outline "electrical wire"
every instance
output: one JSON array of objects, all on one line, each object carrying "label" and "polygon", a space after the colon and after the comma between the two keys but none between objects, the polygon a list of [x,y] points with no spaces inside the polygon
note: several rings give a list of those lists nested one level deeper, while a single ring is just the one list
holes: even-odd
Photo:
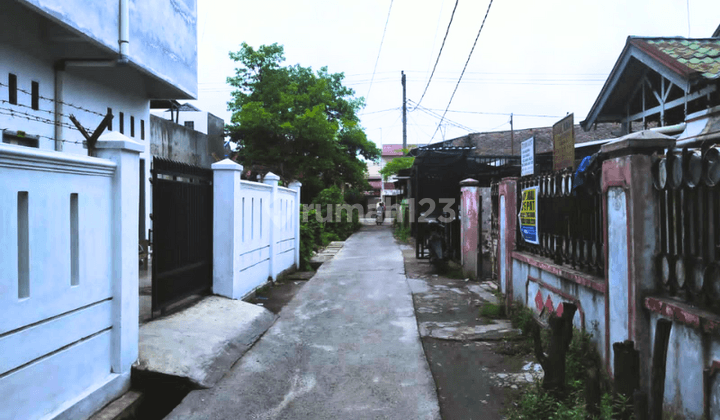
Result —
[{"label": "electrical wire", "polygon": [[[416,104],[414,101],[410,100],[408,101],[416,105],[415,109],[419,109],[421,111],[438,119],[442,119],[442,116],[434,111]],[[474,132],[475,130],[469,127],[463,125],[454,121],[448,119],[444,119],[452,125],[456,127],[470,132]]]},{"label": "electrical wire", "polygon": [[358,116],[364,115],[368,115],[386,112],[399,110],[402,108],[398,107],[396,107],[394,108],[387,109],[376,111],[368,112],[364,112],[358,113]]},{"label": "electrical wire", "polygon": [[[471,114],[492,115],[510,115],[511,113],[491,112],[473,111],[448,110],[447,113],[460,113]],[[512,113],[514,116],[531,117],[544,118],[563,118],[565,115],[560,116],[554,115],[527,114]],[[432,111],[442,111],[442,109],[437,109],[425,108]]]},{"label": "electrical wire", "polygon": [[[487,10],[482,22],[467,60],[459,78],[446,108],[442,118],[444,119],[451,104],[455,94],[456,93],[463,76],[471,58],[478,40],[490,11],[492,4],[493,0],[490,0]],[[431,139],[431,141],[434,139],[435,135],[440,127],[441,121]]]},{"label": "electrical wire", "polygon": [[452,24],[457,7],[459,3],[459,0],[456,0],[446,31],[445,35],[432,71],[420,99],[417,104],[419,106],[423,99],[428,89],[431,82],[436,69],[449,33],[450,28]]},{"label": "electrical wire", "polygon": [[369,95],[371,90],[377,67],[381,53],[388,24],[390,15],[392,10],[393,0],[391,0],[383,32],[379,49],[374,68],[367,94],[365,100],[368,101]]}]

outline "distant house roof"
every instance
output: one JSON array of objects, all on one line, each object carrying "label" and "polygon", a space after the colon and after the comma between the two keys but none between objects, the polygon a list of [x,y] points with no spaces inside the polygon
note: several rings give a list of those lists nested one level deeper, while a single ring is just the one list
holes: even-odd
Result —
[{"label": "distant house roof", "polygon": [[[680,37],[639,37],[629,36],[624,48],[585,120],[580,124],[587,131],[594,123],[607,122],[632,121],[643,116],[649,117],[658,113],[647,113],[640,104],[642,98],[639,94],[641,87],[649,87],[657,91],[670,106],[665,107],[664,112],[676,107],[674,119],[682,121],[683,117],[678,106],[696,99],[702,98],[704,94],[712,92],[714,88],[699,92],[703,87],[720,81],[720,38],[689,39]],[[671,92],[671,87],[666,87],[666,92],[659,92],[665,79],[678,88]],[[684,95],[690,95],[686,101]]]},{"label": "distant house roof", "polygon": [[[536,153],[551,152],[553,148],[552,137],[552,127],[541,127],[509,131],[500,131],[480,133],[474,133],[439,143],[437,145],[461,147],[475,147],[472,153],[478,155],[520,155],[520,146],[522,141],[534,137],[535,141]],[[620,124],[604,123],[589,131],[583,131],[577,123],[575,127],[575,140],[576,144],[617,137],[620,129]],[[511,137],[515,146],[511,148]]]},{"label": "distant house roof", "polygon": [[180,105],[179,110],[182,111],[196,112],[200,112],[200,109],[197,108],[189,103],[185,103]]},{"label": "distant house roof", "polygon": [[[403,156],[402,149],[403,148],[402,144],[385,144],[387,145],[383,145],[382,156]],[[408,145],[407,148],[412,148],[416,147],[416,145]]]}]

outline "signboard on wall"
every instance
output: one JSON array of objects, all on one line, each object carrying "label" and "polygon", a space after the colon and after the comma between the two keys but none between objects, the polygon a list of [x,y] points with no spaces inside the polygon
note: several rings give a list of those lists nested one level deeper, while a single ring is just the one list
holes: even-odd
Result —
[{"label": "signboard on wall", "polygon": [[518,215],[519,219],[519,224],[521,235],[524,241],[532,244],[539,245],[537,202],[539,186],[533,186],[522,190],[521,195],[520,211]]},{"label": "signboard on wall", "polygon": [[529,138],[521,143],[521,176],[534,175],[534,157],[535,153],[534,140],[534,136]]},{"label": "signboard on wall", "polygon": [[574,169],[575,154],[574,119],[574,115],[571,113],[553,125],[553,168],[555,171],[564,169],[569,167]]}]

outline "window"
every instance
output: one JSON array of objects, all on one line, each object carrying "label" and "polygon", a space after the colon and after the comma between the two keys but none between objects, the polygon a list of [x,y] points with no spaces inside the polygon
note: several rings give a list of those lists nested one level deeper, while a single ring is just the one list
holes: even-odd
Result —
[{"label": "window", "polygon": [[119,130],[121,134],[124,134],[124,114],[125,113],[121,112],[119,114]]},{"label": "window", "polygon": [[190,129],[193,129],[194,131],[194,121],[185,121],[184,124],[184,126]]},{"label": "window", "polygon": [[20,130],[16,131],[8,130],[6,129],[1,131],[2,139],[2,143],[18,145],[22,146],[38,148],[39,146],[39,136],[30,134]]},{"label": "window", "polygon": [[39,83],[35,81],[32,81],[31,96],[31,106],[33,110],[39,110]]},{"label": "window", "polygon": [[[112,120],[111,118],[108,125],[108,127],[107,127],[109,131],[113,131]],[[108,107],[107,110],[107,114],[112,114],[112,108]]]},{"label": "window", "polygon": [[144,120],[141,119],[140,124],[140,130],[141,140],[145,140],[145,124]]},{"label": "window", "polygon": [[10,73],[8,77],[8,100],[10,104],[17,105],[17,75]]},{"label": "window", "polygon": [[131,116],[130,119],[130,136],[133,137],[135,136],[135,123],[134,116]]}]

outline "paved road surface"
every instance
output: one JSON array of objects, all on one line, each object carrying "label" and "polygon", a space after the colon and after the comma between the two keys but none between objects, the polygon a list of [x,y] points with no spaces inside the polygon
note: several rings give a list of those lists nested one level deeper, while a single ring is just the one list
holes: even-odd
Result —
[{"label": "paved road surface", "polygon": [[421,346],[410,291],[404,273],[402,254],[392,237],[388,226],[364,228],[347,240],[343,249],[329,262],[325,263],[310,281],[280,313],[280,318],[213,389],[191,392],[166,419],[399,419],[440,419],[436,389]]}]

